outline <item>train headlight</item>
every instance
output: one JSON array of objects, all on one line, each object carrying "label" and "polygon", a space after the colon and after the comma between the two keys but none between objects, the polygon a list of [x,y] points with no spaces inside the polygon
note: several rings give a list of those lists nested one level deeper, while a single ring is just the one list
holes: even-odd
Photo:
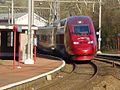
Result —
[{"label": "train headlight", "polygon": [[52,45],[51,50],[55,50],[55,47],[53,46]]},{"label": "train headlight", "polygon": [[73,44],[77,45],[78,44],[80,43],[78,42],[73,42]]},{"label": "train headlight", "polygon": [[93,44],[93,41],[89,41],[88,44]]},{"label": "train headlight", "polygon": [[79,24],[83,23],[81,22],[83,21],[78,21]]}]

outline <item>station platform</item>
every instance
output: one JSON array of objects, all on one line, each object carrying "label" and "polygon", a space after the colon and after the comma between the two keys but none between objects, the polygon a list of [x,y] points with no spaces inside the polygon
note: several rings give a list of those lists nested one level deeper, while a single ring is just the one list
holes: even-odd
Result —
[{"label": "station platform", "polygon": [[17,85],[25,83],[30,81],[35,80],[42,77],[47,76],[47,75],[55,72],[59,70],[63,67],[65,66],[65,62],[64,61],[52,58],[45,57],[41,56],[37,57],[37,59],[36,64],[26,64],[20,63],[20,67],[22,68],[17,68],[18,67],[17,64],[19,62],[16,62],[16,67],[14,70],[13,67],[13,60],[0,60],[0,90],[2,90],[13,87]]}]

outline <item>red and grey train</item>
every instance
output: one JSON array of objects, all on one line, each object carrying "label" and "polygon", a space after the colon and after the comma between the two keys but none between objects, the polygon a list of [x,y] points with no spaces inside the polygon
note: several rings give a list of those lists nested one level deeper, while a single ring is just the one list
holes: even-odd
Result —
[{"label": "red and grey train", "polygon": [[40,28],[39,29],[37,32],[38,42],[38,47],[37,45],[38,50],[42,49],[43,50],[50,53],[58,53],[64,57],[71,58],[72,60],[76,60],[80,61],[85,60],[90,60],[94,59],[94,58],[96,54],[97,48],[97,44],[95,32],[94,27],[92,20],[89,16],[72,16],[60,21],[59,23],[59,27],[53,26],[46,27]]}]

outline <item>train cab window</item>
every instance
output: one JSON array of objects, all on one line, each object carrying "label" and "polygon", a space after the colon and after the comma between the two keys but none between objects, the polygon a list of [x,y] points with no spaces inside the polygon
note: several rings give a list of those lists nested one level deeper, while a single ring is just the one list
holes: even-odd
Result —
[{"label": "train cab window", "polygon": [[89,34],[90,33],[88,25],[76,25],[78,26],[74,26],[74,34],[81,34],[79,35],[85,34]]}]

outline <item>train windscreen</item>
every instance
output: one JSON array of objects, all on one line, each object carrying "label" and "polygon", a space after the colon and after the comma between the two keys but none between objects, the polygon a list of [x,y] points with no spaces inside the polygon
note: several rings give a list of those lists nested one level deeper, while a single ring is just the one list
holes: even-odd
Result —
[{"label": "train windscreen", "polygon": [[88,25],[78,25],[74,26],[74,34],[89,34],[90,33]]}]

